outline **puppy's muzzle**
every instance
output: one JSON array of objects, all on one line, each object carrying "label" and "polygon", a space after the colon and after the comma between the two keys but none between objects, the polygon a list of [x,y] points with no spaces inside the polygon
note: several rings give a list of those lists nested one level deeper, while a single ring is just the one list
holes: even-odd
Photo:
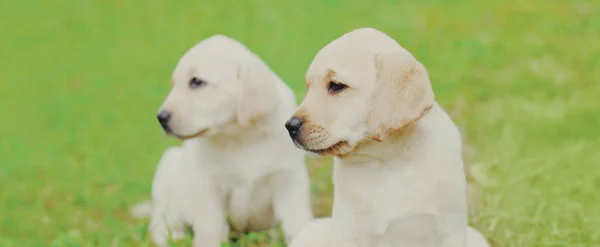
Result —
[{"label": "puppy's muzzle", "polygon": [[159,122],[162,127],[166,132],[170,132],[169,124],[170,118],[171,120],[171,115],[169,112],[165,111],[161,111],[157,114],[157,118]]},{"label": "puppy's muzzle", "polygon": [[300,118],[296,117],[291,117],[285,124],[285,126],[288,131],[290,136],[292,139],[292,140],[296,141],[298,134],[303,124],[303,122]]}]

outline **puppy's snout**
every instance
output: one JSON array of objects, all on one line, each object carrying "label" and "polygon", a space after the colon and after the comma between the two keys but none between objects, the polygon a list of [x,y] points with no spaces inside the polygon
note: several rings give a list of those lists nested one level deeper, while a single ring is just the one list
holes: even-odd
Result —
[{"label": "puppy's snout", "polygon": [[160,124],[165,131],[168,131],[169,129],[168,125],[170,118],[171,120],[171,115],[169,112],[165,111],[160,111],[157,116],[157,118]]},{"label": "puppy's snout", "polygon": [[292,139],[295,139],[299,131],[303,124],[303,122],[300,118],[296,117],[292,117],[292,118],[288,120],[285,124],[286,129],[288,130],[289,134]]}]

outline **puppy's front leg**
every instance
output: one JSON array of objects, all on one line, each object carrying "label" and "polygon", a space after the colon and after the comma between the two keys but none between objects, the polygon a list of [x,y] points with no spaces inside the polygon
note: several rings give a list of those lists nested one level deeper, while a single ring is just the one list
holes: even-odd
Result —
[{"label": "puppy's front leg", "polygon": [[228,233],[223,231],[228,231],[227,223],[225,219],[224,211],[221,202],[218,198],[214,197],[215,198],[207,198],[202,201],[202,206],[197,207],[194,219],[192,225],[194,233],[193,246],[196,247],[220,247],[224,237]]},{"label": "puppy's front leg", "polygon": [[389,247],[384,240],[384,236],[380,234],[364,233],[366,232],[349,231],[348,229],[341,228],[332,230],[332,247]]},{"label": "puppy's front leg", "polygon": [[[274,184],[275,191],[275,195],[273,204],[276,217],[280,221],[287,243],[291,243],[292,240],[308,222],[312,220],[312,210],[310,200],[310,184],[307,172],[304,170],[303,172],[297,171],[287,171],[279,176],[277,178]],[[298,164],[303,166],[305,164]]]},{"label": "puppy's front leg", "polygon": [[332,247],[390,247],[386,242],[385,238],[386,224],[377,213],[373,213],[368,211],[362,212],[350,212],[344,207],[339,206],[339,201],[337,206],[337,208],[334,201],[334,210],[332,218],[332,223],[333,227],[332,232]]},{"label": "puppy's front leg", "polygon": [[355,234],[354,236],[350,236],[350,234],[346,234],[349,232],[345,232],[337,230],[333,230],[332,233],[332,237],[331,246],[334,247],[362,247],[359,242],[358,238]]},{"label": "puppy's front leg", "polygon": [[193,247],[220,247],[224,239],[223,238],[228,233],[223,233],[226,223],[224,217],[218,217],[223,215],[216,213],[210,216],[206,213],[206,218],[202,219],[198,219],[193,225],[194,232]]},{"label": "puppy's front leg", "polygon": [[343,225],[343,226],[338,223],[334,223],[334,229],[332,229],[332,247],[389,247],[383,244],[383,236],[380,234],[374,234],[370,232],[361,231],[360,229],[357,229],[361,223],[356,222],[351,225]]}]

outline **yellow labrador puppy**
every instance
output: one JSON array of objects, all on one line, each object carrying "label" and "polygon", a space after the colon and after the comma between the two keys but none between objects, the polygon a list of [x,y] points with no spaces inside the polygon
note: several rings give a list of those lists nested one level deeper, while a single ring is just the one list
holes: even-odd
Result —
[{"label": "yellow labrador puppy", "polygon": [[[441,247],[466,247],[469,229],[467,224],[466,184],[461,153],[461,138],[456,126],[446,112],[435,102],[433,90],[426,70],[411,54],[386,34],[371,28],[361,28],[348,33],[330,43],[319,51],[306,73],[307,94],[293,117],[286,122],[286,127],[297,146],[315,155],[335,155],[333,178],[334,186],[334,201],[331,221],[318,220],[310,225],[314,230],[311,234],[303,233],[292,246],[299,247],[329,246],[340,247]],[[320,245],[302,244],[318,235],[320,231],[332,233],[320,236],[329,243]]]},{"label": "yellow labrador puppy", "polygon": [[176,239],[184,236],[185,226],[192,226],[194,233],[194,246],[217,247],[226,240],[230,227],[236,231],[266,230],[280,222],[289,242],[312,218],[309,181],[304,159],[304,153],[296,148],[289,140],[288,133],[282,126],[296,108],[295,97],[290,88],[257,56],[237,41],[221,35],[217,35],[204,40],[192,48],[181,58],[172,75],[172,88],[156,117],[167,134],[185,141],[183,146],[168,149],[160,160],[152,185],[152,202],[138,205],[133,210],[135,217],[152,216],[149,228],[153,242],[158,245],[165,245],[169,237]]}]

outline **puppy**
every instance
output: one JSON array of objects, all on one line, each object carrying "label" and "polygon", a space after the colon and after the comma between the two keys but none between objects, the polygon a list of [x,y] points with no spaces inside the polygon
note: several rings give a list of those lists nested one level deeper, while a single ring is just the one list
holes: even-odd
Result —
[{"label": "puppy", "polygon": [[273,227],[280,222],[288,242],[306,224],[312,219],[310,200],[310,185],[303,152],[299,150],[289,141],[288,133],[282,126],[297,106],[292,90],[256,56],[243,45],[228,37],[217,35],[204,40],[189,50],[179,61],[172,76],[172,88],[159,111],[157,118],[167,135],[184,140],[183,146],[168,149],[160,160],[152,185],[152,203],[138,205],[133,210],[136,216],[151,214],[150,231],[153,242],[158,245],[165,245],[170,235],[174,239],[183,237],[185,226],[191,226],[194,232],[194,246],[217,247],[227,239],[229,229],[242,232],[265,230]]},{"label": "puppy", "polygon": [[426,70],[411,54],[386,34],[371,28],[361,28],[348,33],[328,44],[317,53],[306,74],[307,94],[295,114],[285,124],[295,144],[310,153],[317,155],[335,155],[333,175],[334,195],[331,223],[330,247],[396,247],[405,246],[466,247],[468,231],[467,222],[466,184],[461,153],[461,138],[456,126],[443,109],[435,102],[433,90]]}]

